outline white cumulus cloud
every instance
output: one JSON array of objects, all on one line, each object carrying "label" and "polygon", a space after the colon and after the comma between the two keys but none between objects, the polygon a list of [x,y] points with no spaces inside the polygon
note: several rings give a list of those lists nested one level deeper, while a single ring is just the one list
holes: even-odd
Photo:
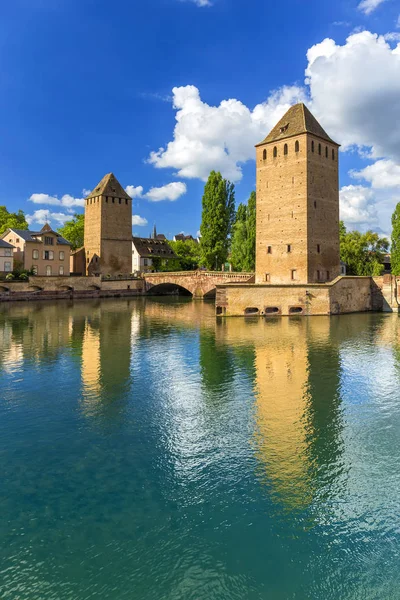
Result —
[{"label": "white cumulus cloud", "polygon": [[143,198],[154,202],[166,200],[173,201],[177,200],[181,196],[186,193],[187,187],[185,183],[181,182],[173,182],[160,187],[153,187],[145,194],[143,186],[138,186],[128,185],[124,190],[133,198]]},{"label": "white cumulus cloud", "polygon": [[375,158],[387,157],[400,159],[400,104],[398,100],[400,93],[400,44],[394,47],[383,37],[366,31],[349,36],[343,46],[337,45],[332,39],[327,39],[312,47],[307,54],[309,63],[306,72],[311,98],[311,107],[315,115],[320,118],[324,127],[334,139],[341,143],[344,149],[355,146],[362,150],[369,149],[370,154]]},{"label": "white cumulus cloud", "polygon": [[375,162],[374,164],[370,165],[359,171],[352,170],[350,173],[353,178],[366,181],[370,183],[372,188],[379,189],[399,188],[399,194],[400,192],[400,165],[391,160],[383,160],[383,159]]},{"label": "white cumulus cloud", "polygon": [[41,225],[53,221],[59,226],[64,225],[67,221],[71,220],[71,215],[57,212],[52,212],[48,209],[38,209],[32,214],[27,214],[26,217],[29,226],[36,224]]},{"label": "white cumulus cloud", "polygon": [[155,202],[166,200],[171,201],[175,201],[181,196],[185,194],[187,190],[186,184],[182,182],[173,182],[168,184],[161,187],[152,187],[144,196],[149,200]]},{"label": "white cumulus cloud", "polygon": [[359,227],[366,224],[367,226],[377,223],[377,210],[374,201],[374,193],[370,188],[359,185],[349,185],[341,188],[340,193],[340,217],[345,223],[351,227]]},{"label": "white cumulus cloud", "polygon": [[61,206],[69,208],[74,207],[83,207],[85,204],[85,198],[75,198],[68,194],[63,195],[60,200],[57,196],[51,196],[47,194],[41,193],[33,193],[28,200],[36,204],[41,204],[57,206]]},{"label": "white cumulus cloud", "polygon": [[136,187],[132,185],[128,185],[125,189],[126,192],[131,198],[140,197],[142,196],[143,192],[144,191],[142,186],[138,186]]},{"label": "white cumulus cloud", "polygon": [[212,106],[202,101],[198,88],[190,85],[173,88],[173,106],[176,111],[176,123],[172,140],[165,147],[151,153],[148,161],[158,168],[175,168],[179,176],[187,178],[198,178],[206,180],[211,170],[220,170],[223,176],[233,181],[239,181],[242,176],[241,164],[254,158],[254,144],[262,140],[293,103],[304,100],[306,92],[296,86],[286,87],[272,93],[266,102],[259,104],[252,110],[236,99],[223,100],[218,106]]},{"label": "white cumulus cloud", "polygon": [[147,219],[142,217],[138,215],[132,215],[132,225],[135,226],[144,226],[148,224],[148,223]]},{"label": "white cumulus cloud", "polygon": [[382,3],[386,1],[387,0],[363,0],[358,4],[358,9],[364,13],[364,14],[368,15],[370,14],[379,7]]}]

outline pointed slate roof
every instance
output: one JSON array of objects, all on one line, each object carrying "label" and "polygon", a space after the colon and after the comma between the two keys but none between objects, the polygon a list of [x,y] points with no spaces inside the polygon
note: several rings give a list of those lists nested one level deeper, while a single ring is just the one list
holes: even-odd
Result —
[{"label": "pointed slate roof", "polygon": [[120,198],[130,199],[130,197],[122,187],[118,180],[116,178],[113,173],[107,173],[99,183],[87,197],[87,198],[91,198],[103,195],[111,197]]},{"label": "pointed slate roof", "polygon": [[332,140],[309,110],[302,102],[292,106],[275,126],[264,140],[256,146],[269,143],[305,133],[309,133],[315,136],[338,146],[338,144]]}]

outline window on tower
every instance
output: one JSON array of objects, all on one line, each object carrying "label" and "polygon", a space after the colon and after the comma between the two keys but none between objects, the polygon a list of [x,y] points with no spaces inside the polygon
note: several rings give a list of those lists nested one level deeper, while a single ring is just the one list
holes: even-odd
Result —
[{"label": "window on tower", "polygon": [[267,152],[265,148],[263,151],[263,160],[265,161],[267,157]]},{"label": "window on tower", "polygon": [[320,156],[322,152],[322,147],[320,143],[319,145],[318,148],[318,152]]},{"label": "window on tower", "polygon": [[298,153],[300,148],[299,145],[299,141],[296,141],[295,144],[295,152]]},{"label": "window on tower", "polygon": [[332,160],[335,160],[335,152],[333,148],[332,151]]},{"label": "window on tower", "polygon": [[291,246],[289,243],[287,246],[287,252],[290,253],[291,253]]},{"label": "window on tower", "polygon": [[273,247],[269,246],[267,248],[267,253],[270,254],[272,253],[272,248]]},{"label": "window on tower", "polygon": [[328,148],[326,145],[325,152],[325,157],[328,158]]},{"label": "window on tower", "polygon": [[311,149],[314,154],[315,145],[313,140],[312,139],[311,145]]},{"label": "window on tower", "polygon": [[273,157],[276,158],[278,153],[277,147],[275,146],[273,150]]},{"label": "window on tower", "polygon": [[286,143],[284,146],[284,155],[287,155],[288,153],[288,146]]}]

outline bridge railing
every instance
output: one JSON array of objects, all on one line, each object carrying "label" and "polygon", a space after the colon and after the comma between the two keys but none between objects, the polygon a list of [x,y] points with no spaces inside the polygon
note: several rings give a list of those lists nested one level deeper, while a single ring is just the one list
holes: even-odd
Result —
[{"label": "bridge railing", "polygon": [[175,277],[188,277],[199,276],[230,279],[240,279],[247,280],[251,278],[255,273],[231,272],[222,272],[209,271],[197,270],[195,271],[189,271],[167,272],[145,273],[143,277],[161,277],[166,278]]}]

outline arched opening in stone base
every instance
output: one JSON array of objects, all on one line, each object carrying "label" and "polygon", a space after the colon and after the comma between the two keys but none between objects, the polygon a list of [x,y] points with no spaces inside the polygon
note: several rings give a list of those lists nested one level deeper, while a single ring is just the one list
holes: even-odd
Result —
[{"label": "arched opening in stone base", "polygon": [[205,293],[204,296],[203,296],[205,300],[215,300],[216,296],[216,288],[214,288]]},{"label": "arched opening in stone base", "polygon": [[161,296],[192,296],[192,293],[187,289],[174,283],[163,283],[151,287],[147,293],[148,295]]}]

